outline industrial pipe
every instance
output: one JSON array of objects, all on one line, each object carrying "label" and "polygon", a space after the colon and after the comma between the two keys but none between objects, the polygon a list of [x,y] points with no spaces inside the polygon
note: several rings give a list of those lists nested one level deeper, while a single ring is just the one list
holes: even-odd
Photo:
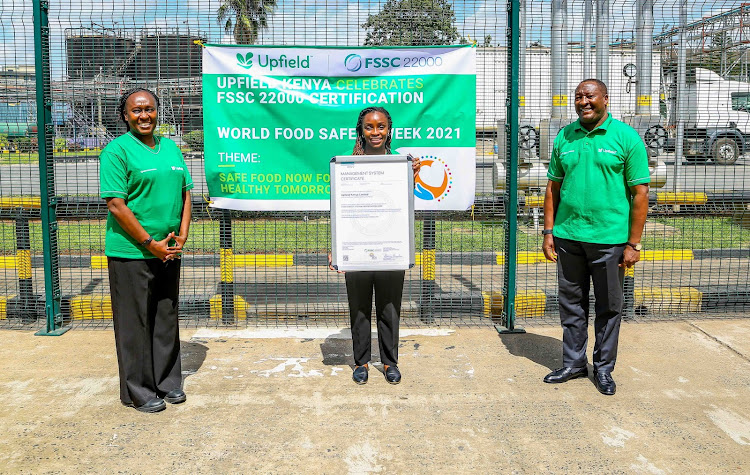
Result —
[{"label": "industrial pipe", "polygon": [[653,13],[653,0],[637,0],[636,23],[636,65],[637,71],[636,76],[637,80],[636,85],[636,115],[650,115],[652,102],[651,89],[652,67],[652,49],[654,22]]},{"label": "industrial pipe", "polygon": [[609,42],[610,38],[609,27],[609,0],[597,0],[596,29],[596,78],[609,85]]},{"label": "industrial pipe", "polygon": [[568,41],[567,18],[567,0],[552,0],[552,26],[551,49],[551,72],[552,94],[552,118],[567,118],[568,99],[567,90],[567,74],[568,66],[567,57]]}]

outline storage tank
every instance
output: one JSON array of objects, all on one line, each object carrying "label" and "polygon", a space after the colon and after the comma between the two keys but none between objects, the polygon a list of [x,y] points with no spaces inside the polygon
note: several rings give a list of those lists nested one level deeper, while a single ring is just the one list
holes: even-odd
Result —
[{"label": "storage tank", "polygon": [[139,80],[172,79],[201,76],[202,60],[202,52],[200,46],[194,44],[195,40],[203,40],[200,36],[189,34],[151,31],[140,36],[139,51],[133,63],[133,77]]},{"label": "storage tank", "polygon": [[95,75],[100,73],[113,75],[117,69],[125,62],[135,47],[135,43],[133,39],[114,34],[96,33],[86,29],[79,30],[66,30],[67,73],[70,79],[93,79]]}]

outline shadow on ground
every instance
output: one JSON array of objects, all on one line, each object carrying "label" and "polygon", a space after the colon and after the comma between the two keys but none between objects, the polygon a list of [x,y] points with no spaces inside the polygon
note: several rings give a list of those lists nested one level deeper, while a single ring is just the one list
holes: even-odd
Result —
[{"label": "shadow on ground", "polygon": [[527,358],[535,363],[553,370],[561,366],[562,343],[560,339],[531,333],[523,334],[500,334],[499,337],[507,349],[512,355]]},{"label": "shadow on ground", "polygon": [[[321,352],[323,358],[322,363],[329,366],[346,365],[353,369],[355,365],[353,357],[353,353],[352,342],[350,334],[348,331],[342,332],[327,337],[320,346]],[[380,358],[377,337],[373,337],[371,344],[371,370],[373,365],[380,362]]]},{"label": "shadow on ground", "polygon": [[181,341],[181,359],[183,379],[197,372],[205,361],[208,347],[202,344],[192,341]]}]

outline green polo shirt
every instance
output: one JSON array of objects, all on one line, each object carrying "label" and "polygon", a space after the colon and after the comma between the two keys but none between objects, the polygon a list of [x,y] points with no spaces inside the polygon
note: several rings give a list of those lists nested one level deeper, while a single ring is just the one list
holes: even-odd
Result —
[{"label": "green polo shirt", "polygon": [[639,134],[631,127],[613,118],[609,115],[603,124],[589,132],[577,121],[563,128],[555,139],[548,171],[548,179],[561,183],[560,201],[555,218],[553,235],[561,238],[597,244],[621,244],[626,242],[629,236],[632,195],[629,186],[650,183],[647,152]]},{"label": "green polo shirt", "polygon": [[[105,198],[122,198],[146,231],[156,240],[162,240],[171,232],[179,233],[183,203],[182,193],[193,188],[193,183],[187,167],[180,150],[172,140],[165,138],[156,138],[156,146],[153,150],[128,132],[109,143],[100,154],[100,197]],[[155,258],[152,254],[125,232],[110,212],[107,218],[105,240],[105,255],[112,257],[138,259]]]}]

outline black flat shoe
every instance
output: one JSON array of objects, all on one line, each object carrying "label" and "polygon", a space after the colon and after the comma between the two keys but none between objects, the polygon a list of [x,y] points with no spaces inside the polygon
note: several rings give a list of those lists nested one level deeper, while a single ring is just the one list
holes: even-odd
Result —
[{"label": "black flat shoe", "polygon": [[353,372],[352,378],[354,382],[360,385],[366,384],[368,380],[368,368],[365,364],[364,366],[356,366]]},{"label": "black flat shoe", "polygon": [[580,377],[588,377],[588,371],[587,367],[580,369],[576,369],[569,367],[563,367],[552,372],[545,376],[544,381],[546,383],[550,383],[554,384],[559,383],[563,383],[572,379]]},{"label": "black flat shoe", "polygon": [[616,385],[610,373],[606,371],[601,371],[595,373],[594,382],[596,387],[599,392],[605,395],[614,395],[616,391]]},{"label": "black flat shoe", "polygon": [[185,392],[181,389],[176,389],[167,393],[164,397],[164,401],[171,404],[178,404],[182,403],[186,401],[186,396]]},{"label": "black flat shoe", "polygon": [[166,404],[163,399],[159,398],[153,398],[143,405],[141,406],[135,407],[135,409],[141,412],[148,413],[154,413],[159,412],[166,409]]},{"label": "black flat shoe", "polygon": [[401,380],[401,374],[397,366],[389,366],[385,371],[385,377],[388,383],[393,384],[399,384]]}]

